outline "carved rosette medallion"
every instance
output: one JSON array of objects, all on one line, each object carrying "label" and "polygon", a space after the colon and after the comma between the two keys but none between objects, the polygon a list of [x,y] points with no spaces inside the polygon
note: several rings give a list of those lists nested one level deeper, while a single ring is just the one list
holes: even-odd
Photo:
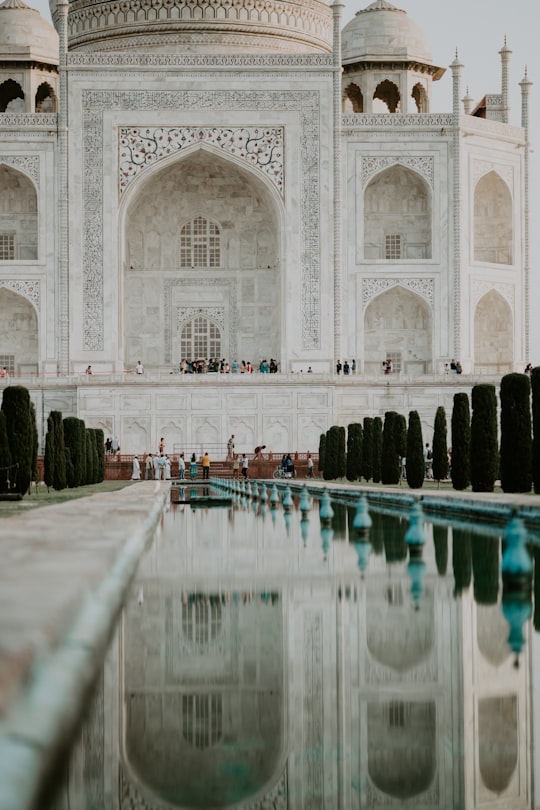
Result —
[{"label": "carved rosette medallion", "polygon": [[[301,209],[302,341],[304,350],[319,349],[320,343],[320,216],[319,146],[320,142],[319,121],[320,97],[316,91],[201,91],[141,91],[87,90],[82,93],[83,131],[83,320],[82,322],[84,351],[102,351],[104,347],[104,290],[103,209],[104,205],[103,172],[95,169],[104,165],[104,113],[111,111],[133,112],[190,110],[196,112],[206,109],[227,111],[280,110],[298,112],[301,130],[299,140],[301,196],[304,202]],[[280,128],[270,130],[275,138],[276,154]],[[254,156],[250,160],[259,161],[263,159]]]},{"label": "carved rosette medallion", "polygon": [[39,313],[40,307],[40,280],[5,279],[0,279],[0,287],[5,287],[19,294],[29,300],[35,307]]},{"label": "carved rosette medallion", "polygon": [[361,165],[362,185],[364,188],[372,177],[384,169],[397,164],[407,167],[422,175],[432,189],[434,182],[434,160],[433,156],[363,156]]},{"label": "carved rosette medallion", "polygon": [[432,307],[434,302],[434,278],[364,278],[362,281],[362,303],[364,310],[373,298],[394,286],[401,286],[419,295]]},{"label": "carved rosette medallion", "polygon": [[283,195],[284,179],[283,163],[284,131],[283,127],[262,128],[258,127],[225,128],[213,127],[143,128],[139,126],[119,129],[119,190],[121,195],[135,178],[147,167],[164,158],[198,144],[208,144],[240,159],[262,172]]},{"label": "carved rosette medallion", "polygon": [[473,309],[475,308],[482,297],[489,292],[494,290],[500,294],[508,303],[512,311],[514,311],[515,297],[515,290],[513,284],[499,283],[494,283],[477,279],[473,279],[471,286],[471,294]]},{"label": "carved rosette medallion", "polygon": [[34,182],[36,186],[39,186],[39,172],[40,160],[39,156],[9,155],[4,155],[0,154],[0,165],[5,165],[21,171],[30,177]]}]

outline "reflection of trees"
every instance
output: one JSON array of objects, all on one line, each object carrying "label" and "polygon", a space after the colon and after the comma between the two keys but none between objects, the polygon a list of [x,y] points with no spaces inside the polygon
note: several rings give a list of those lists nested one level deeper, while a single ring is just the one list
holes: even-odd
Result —
[{"label": "reflection of trees", "polygon": [[534,595],[534,610],[533,621],[535,631],[540,631],[540,547],[535,546],[531,549],[534,562],[534,577],[533,581]]},{"label": "reflection of trees", "polygon": [[438,574],[443,577],[446,574],[448,561],[448,526],[439,526],[433,525],[433,533],[435,553],[435,557]]},{"label": "reflection of trees", "polygon": [[334,533],[334,539],[346,539],[347,525],[347,508],[346,504],[334,501],[332,503],[332,507],[334,514],[331,523],[331,527]]},{"label": "reflection of trees", "polygon": [[383,540],[384,532],[384,519],[387,517],[379,512],[372,512],[371,515],[373,523],[370,535],[373,550],[375,554],[380,555],[384,552],[384,544]]},{"label": "reflection of trees", "polygon": [[472,570],[471,549],[471,533],[469,530],[453,529],[452,557],[452,561],[455,585],[454,591],[456,595],[460,594],[470,586]]},{"label": "reflection of trees", "polygon": [[474,578],[474,600],[480,604],[489,605],[496,604],[498,600],[499,576],[499,539],[480,535],[475,537],[471,545],[472,559],[472,566]]},{"label": "reflection of trees", "polygon": [[408,555],[407,546],[405,539],[406,528],[407,524],[404,518],[389,515],[385,515],[384,536],[384,544],[386,559],[388,563],[402,561],[406,560]]}]

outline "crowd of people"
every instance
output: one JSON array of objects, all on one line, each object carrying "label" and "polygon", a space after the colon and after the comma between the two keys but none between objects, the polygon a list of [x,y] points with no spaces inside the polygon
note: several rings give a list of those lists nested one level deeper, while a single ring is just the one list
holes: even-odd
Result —
[{"label": "crowd of people", "polygon": [[[205,358],[207,359],[192,360],[182,359],[179,366],[178,373],[183,374],[227,373],[253,374],[255,369],[251,362],[243,360],[240,362],[234,359],[231,363],[225,358]],[[272,358],[268,361],[266,358],[261,360],[258,366],[259,373],[277,373],[279,369],[278,361]]]}]

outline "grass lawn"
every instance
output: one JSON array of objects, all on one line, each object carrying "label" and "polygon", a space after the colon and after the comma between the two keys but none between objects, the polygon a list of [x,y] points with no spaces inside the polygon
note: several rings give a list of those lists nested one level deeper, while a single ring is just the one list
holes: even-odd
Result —
[{"label": "grass lawn", "polygon": [[0,519],[35,508],[56,504],[100,493],[119,490],[134,483],[130,480],[119,480],[115,481],[104,481],[98,484],[88,485],[57,491],[53,489],[47,490],[46,486],[42,484],[31,488],[31,494],[25,495],[23,499],[18,501],[0,501]]}]

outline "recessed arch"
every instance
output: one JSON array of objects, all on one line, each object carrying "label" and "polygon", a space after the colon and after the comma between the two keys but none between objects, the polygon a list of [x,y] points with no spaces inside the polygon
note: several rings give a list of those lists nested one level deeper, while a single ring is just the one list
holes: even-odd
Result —
[{"label": "recessed arch", "polygon": [[475,370],[479,372],[487,372],[496,374],[510,372],[513,365],[514,348],[512,311],[508,303],[498,291],[491,290],[481,298],[476,307],[474,318],[474,342]]},{"label": "recessed arch", "polygon": [[366,308],[364,315],[364,367],[367,373],[380,373],[382,361],[388,356],[392,357],[394,370],[410,374],[430,373],[432,366],[432,317],[430,307],[422,297],[397,284],[375,297]]},{"label": "recessed arch", "polygon": [[474,190],[474,260],[480,262],[509,265],[513,264],[513,206],[511,193],[507,184],[497,172],[492,170],[480,178]]},{"label": "recessed arch", "polygon": [[419,82],[414,85],[411,95],[415,103],[416,107],[418,113],[424,113],[429,112],[429,99],[425,87]]},{"label": "recessed arch", "polygon": [[[206,145],[198,145],[148,168],[127,189],[122,200],[120,221],[124,258],[123,293],[123,322],[125,362],[130,366],[142,355],[148,365],[176,364],[181,361],[180,344],[176,337],[181,310],[201,307],[207,312],[220,307],[219,325],[222,335],[222,355],[232,362],[244,355],[256,363],[261,357],[281,355],[282,276],[281,271],[283,210],[277,189],[258,171],[250,170],[245,163]],[[208,246],[215,236],[217,251],[210,260],[188,262],[182,252],[182,230],[188,222],[194,223],[194,218],[216,232],[206,234],[205,257],[209,257]],[[191,231],[184,247],[192,251]],[[151,329],[157,316],[159,329]]]},{"label": "recessed arch", "polygon": [[42,82],[38,88],[35,97],[35,112],[57,112],[57,99],[53,87],[47,82]]},{"label": "recessed arch", "polygon": [[34,260],[38,258],[38,241],[37,190],[31,179],[25,173],[5,164],[0,164],[0,263],[4,262]]},{"label": "recessed arch", "polygon": [[39,366],[39,346],[38,319],[35,307],[27,298],[5,286],[0,286],[0,337],[1,355],[13,357],[13,367],[15,372],[22,373],[26,371],[37,371]]},{"label": "recessed arch", "polygon": [[424,178],[418,173],[403,165],[397,163],[374,175],[366,187],[364,194],[364,258],[368,260],[383,260],[396,262],[429,259],[432,255],[432,197],[430,188]]},{"label": "recessed arch", "polygon": [[20,84],[12,79],[9,79],[0,84],[0,112],[13,111],[24,111],[24,102],[25,96]]},{"label": "recessed arch", "polygon": [[395,83],[387,79],[385,79],[377,85],[373,95],[373,100],[380,100],[386,107],[388,112],[393,113],[400,112],[401,100],[399,88]]}]

